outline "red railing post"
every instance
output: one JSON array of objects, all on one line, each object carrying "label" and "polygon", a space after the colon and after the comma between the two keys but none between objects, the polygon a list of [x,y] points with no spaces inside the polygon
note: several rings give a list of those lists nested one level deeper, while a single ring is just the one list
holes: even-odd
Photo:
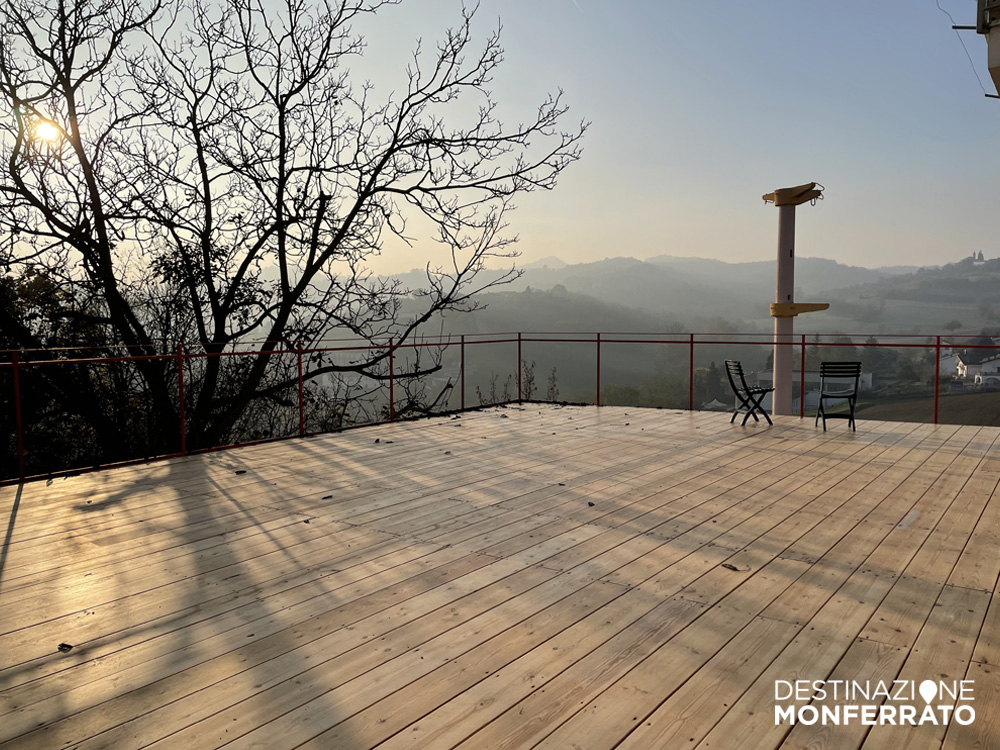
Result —
[{"label": "red railing post", "polygon": [[389,340],[389,415],[390,421],[394,421],[395,416],[394,399],[394,345],[393,340],[391,337]]},{"label": "red railing post", "polygon": [[180,449],[181,455],[186,455],[186,429],[184,375],[183,343],[179,343],[177,347],[177,369],[178,373],[179,405]]},{"label": "red railing post", "polygon": [[519,330],[517,341],[517,376],[517,385],[518,403],[522,403],[522,334]]},{"label": "red railing post", "polygon": [[801,353],[800,376],[800,419],[804,417],[805,391],[806,350],[806,334],[801,334]]},{"label": "red railing post", "polygon": [[304,395],[302,348],[302,343],[300,339],[297,344],[298,390],[299,414],[299,433],[300,437],[305,435]]},{"label": "red railing post", "polygon": [[466,405],[465,367],[465,335],[462,333],[460,343],[460,352],[461,356],[460,363],[460,378],[461,400],[461,408],[464,412]]},{"label": "red railing post", "polygon": [[15,423],[19,479],[22,483],[25,478],[25,470],[23,437],[21,403],[19,368],[19,352],[14,350],[12,358],[14,401]]},{"label": "red railing post", "polygon": [[695,337],[691,332],[689,340],[689,410],[694,411],[694,359]]},{"label": "red railing post", "polygon": [[596,335],[596,405],[601,406],[601,334],[599,331]]},{"label": "red railing post", "polygon": [[941,342],[941,336],[937,334],[935,345],[935,374],[934,397],[934,415],[933,424],[939,424],[939,398],[940,376]]}]

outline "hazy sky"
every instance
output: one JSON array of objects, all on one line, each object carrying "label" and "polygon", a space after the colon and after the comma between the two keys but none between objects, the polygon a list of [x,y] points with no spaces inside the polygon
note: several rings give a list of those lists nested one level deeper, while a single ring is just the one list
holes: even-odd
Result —
[{"label": "hazy sky", "polygon": [[[764,0],[712,3],[701,0],[481,0],[476,24],[484,33],[501,19],[506,59],[493,88],[512,120],[529,114],[548,91],[564,88],[571,119],[592,121],[582,160],[568,169],[555,192],[527,195],[511,217],[524,264],[553,254],[570,263],[616,256],[691,255],[733,261],[770,259],[776,254],[777,210],[760,199],[774,189],[816,180],[827,188],[824,201],[798,208],[797,253],[859,265],[944,264],[982,249],[986,257],[1000,256],[996,200],[1000,178],[1000,100],[986,98],[948,18],[929,0]],[[429,42],[458,17],[461,0],[406,0],[363,27],[371,43],[365,64],[396,68],[417,35]],[[961,31],[986,90],[995,94],[987,69],[985,38]],[[976,0],[939,0],[960,24],[974,24]],[[385,257],[375,270],[399,270],[423,264],[418,249],[409,257]]]}]

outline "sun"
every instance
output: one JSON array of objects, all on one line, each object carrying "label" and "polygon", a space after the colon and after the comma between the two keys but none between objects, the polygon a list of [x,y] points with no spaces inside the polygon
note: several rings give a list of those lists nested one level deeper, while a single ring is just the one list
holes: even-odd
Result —
[{"label": "sun", "polygon": [[43,120],[37,123],[34,129],[34,134],[37,139],[45,141],[53,141],[59,138],[60,134],[59,128],[52,122]]}]

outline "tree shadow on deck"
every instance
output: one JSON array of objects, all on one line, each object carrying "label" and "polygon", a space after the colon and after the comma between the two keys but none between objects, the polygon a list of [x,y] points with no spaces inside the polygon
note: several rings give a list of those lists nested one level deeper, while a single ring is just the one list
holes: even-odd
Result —
[{"label": "tree shadow on deck", "polygon": [[4,572],[9,550],[12,542],[14,530],[23,492],[23,484],[19,484],[16,489],[11,509],[3,542],[0,548],[0,595],[2,597]]},{"label": "tree shadow on deck", "polygon": [[[299,655],[304,644],[341,627],[329,614],[339,606],[336,576],[341,550],[327,538],[346,527],[281,509],[282,495],[266,480],[214,466],[207,456],[167,463],[167,475],[151,484],[146,473],[130,479],[96,503],[86,504],[78,498],[73,507],[88,518],[94,532],[78,532],[91,556],[57,575],[68,584],[56,590],[34,623],[21,634],[40,636],[46,644],[62,639],[74,647],[67,654],[23,653],[27,660],[0,673],[10,687],[0,712],[13,711],[24,740],[55,747],[68,741],[119,747],[135,746],[169,736],[171,744],[191,736],[190,748],[220,745],[265,722],[264,709],[274,710],[274,702],[260,696],[315,666],[317,659]],[[338,708],[323,686],[310,699],[315,710],[335,722]],[[302,623],[325,613],[329,623],[304,635]],[[17,736],[13,723],[0,739]],[[66,525],[76,525],[71,513]]]}]

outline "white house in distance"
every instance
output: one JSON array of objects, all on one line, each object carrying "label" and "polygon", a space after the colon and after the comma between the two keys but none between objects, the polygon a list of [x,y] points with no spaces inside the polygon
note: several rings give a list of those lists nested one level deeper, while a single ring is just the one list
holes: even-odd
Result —
[{"label": "white house in distance", "polygon": [[1000,355],[980,362],[979,371],[975,376],[975,384],[1000,389]]},{"label": "white house in distance", "polygon": [[979,375],[982,364],[975,352],[970,354],[966,353],[957,355],[955,374],[960,378],[965,379],[973,379]]},{"label": "white house in distance", "polygon": [[[980,347],[956,354],[955,369],[952,375],[967,380],[974,380],[978,383],[978,377],[985,363],[994,361],[1000,357],[1000,353],[996,349]],[[943,363],[940,368],[944,375]],[[942,356],[942,364],[946,358]]]},{"label": "white house in distance", "polygon": [[939,362],[939,372],[942,377],[955,377],[957,374],[959,355],[952,353],[943,354]]}]

